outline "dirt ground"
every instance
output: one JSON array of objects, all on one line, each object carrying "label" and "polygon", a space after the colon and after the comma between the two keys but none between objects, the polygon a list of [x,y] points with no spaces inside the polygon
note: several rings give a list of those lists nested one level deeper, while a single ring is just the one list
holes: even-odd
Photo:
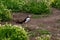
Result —
[{"label": "dirt ground", "polygon": [[[31,20],[28,24],[28,28],[31,30],[34,30],[40,28],[41,29],[45,29],[50,31],[52,35],[52,36],[51,40],[60,40],[60,21],[59,23],[60,19],[60,10],[53,8],[51,8],[52,12],[52,14],[46,17],[39,18],[33,19],[35,18],[31,18]],[[11,21],[8,22],[16,25],[20,25],[19,24],[15,22],[19,20],[22,21],[28,14],[29,16],[29,13],[16,12],[14,12],[13,14],[12,12],[12,17],[13,17]],[[35,40],[33,36],[30,40]],[[30,14],[30,15],[31,15],[32,14]]]}]

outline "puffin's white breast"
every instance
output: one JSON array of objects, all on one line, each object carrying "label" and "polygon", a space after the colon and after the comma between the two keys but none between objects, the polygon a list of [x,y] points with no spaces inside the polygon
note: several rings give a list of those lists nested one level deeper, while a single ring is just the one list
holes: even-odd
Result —
[{"label": "puffin's white breast", "polygon": [[26,21],[24,22],[29,22],[30,20],[30,18],[26,18]]}]

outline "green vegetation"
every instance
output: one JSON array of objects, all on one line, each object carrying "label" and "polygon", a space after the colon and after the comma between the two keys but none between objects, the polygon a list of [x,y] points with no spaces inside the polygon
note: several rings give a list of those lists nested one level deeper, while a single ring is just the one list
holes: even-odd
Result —
[{"label": "green vegetation", "polygon": [[60,23],[60,19],[59,19],[55,22]]},{"label": "green vegetation", "polygon": [[0,21],[4,21],[12,19],[11,18],[11,14],[10,10],[8,10],[6,6],[4,6],[1,2],[0,5]]},{"label": "green vegetation", "polygon": [[[39,29],[32,31],[27,32],[24,30],[25,29],[20,26],[8,24],[4,24],[6,25],[0,25],[0,40],[28,40],[28,37],[33,36],[31,37],[36,37],[36,40],[49,40],[51,36],[50,35],[49,31],[45,30],[40,30],[42,29],[37,30]],[[39,37],[38,34],[35,33],[39,33]]]},{"label": "green vegetation", "polygon": [[37,18],[41,18],[41,16],[39,15],[31,15],[33,16],[31,17],[36,19]]},{"label": "green vegetation", "polygon": [[48,14],[36,15],[35,14],[31,16],[33,17],[31,18],[37,19],[35,18],[40,18],[47,17],[51,14],[47,15]]},{"label": "green vegetation", "polygon": [[54,7],[60,9],[60,0],[53,0],[55,1],[51,3],[53,4],[51,4],[53,8]]},{"label": "green vegetation", "polygon": [[4,24],[6,25],[0,25],[0,40],[27,40],[27,32],[24,30],[25,29],[20,26],[13,25],[9,24]]},{"label": "green vegetation", "polygon": [[[13,11],[22,11],[29,12],[35,14],[41,14],[48,13],[46,14],[50,13],[50,9],[49,4],[48,2],[45,2],[45,0],[40,0],[42,1],[36,0],[27,0],[29,1],[25,0],[1,0],[3,4],[7,6],[7,8],[12,10]],[[46,0],[46,1],[47,1],[48,0]]]},{"label": "green vegetation", "polygon": [[39,35],[50,34],[48,30],[43,30],[37,29],[39,30],[35,30],[41,34]]},{"label": "green vegetation", "polygon": [[40,33],[40,36],[38,36],[37,35],[36,40],[48,40],[52,37],[51,36],[48,30],[44,30],[38,29],[40,30],[35,30]]},{"label": "green vegetation", "polygon": [[47,15],[50,11],[50,3],[53,7],[60,8],[60,0],[0,0],[0,2],[2,2],[5,6],[6,4],[7,8],[12,10],[13,11],[23,11],[32,13],[37,14],[42,14],[47,13]]},{"label": "green vegetation", "polygon": [[23,6],[23,10],[27,12],[29,12],[35,14],[42,14],[47,13],[47,15],[50,11],[49,7],[50,9],[49,4],[48,2],[45,2],[45,0],[39,0],[41,1],[37,0],[29,0],[28,3]]},{"label": "green vegetation", "polygon": [[41,35],[43,36],[38,37],[40,36],[36,37],[36,40],[50,40],[50,35]]},{"label": "green vegetation", "polygon": [[33,37],[37,37],[34,39],[39,40],[48,40],[52,37],[51,36],[48,30],[37,29],[37,30],[32,31],[28,32],[28,35]]},{"label": "green vegetation", "polygon": [[20,11],[25,2],[25,0],[2,0],[2,3],[7,6],[7,8],[12,10],[13,11]]},{"label": "green vegetation", "polygon": [[[50,32],[48,30],[38,29],[37,30],[31,31],[28,32],[29,37],[30,36],[34,36],[33,37],[37,35],[41,35],[39,36],[44,35],[50,35]],[[36,33],[37,33],[37,34],[36,35]]]}]

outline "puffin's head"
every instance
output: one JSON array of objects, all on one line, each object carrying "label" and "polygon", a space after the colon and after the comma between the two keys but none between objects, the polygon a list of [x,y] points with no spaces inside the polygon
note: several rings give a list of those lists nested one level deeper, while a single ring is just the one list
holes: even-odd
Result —
[{"label": "puffin's head", "polygon": [[31,18],[31,15],[28,15],[29,18]]}]

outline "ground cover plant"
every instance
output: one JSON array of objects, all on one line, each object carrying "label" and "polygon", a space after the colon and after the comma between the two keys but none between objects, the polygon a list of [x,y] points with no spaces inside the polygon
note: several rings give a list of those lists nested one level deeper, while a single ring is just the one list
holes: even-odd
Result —
[{"label": "ground cover plant", "polygon": [[52,2],[52,7],[54,7],[60,9],[60,0],[54,0],[54,2]]},{"label": "ground cover plant", "polygon": [[48,30],[38,29],[37,30],[31,31],[28,32],[29,36],[30,38],[30,36],[35,37],[36,40],[50,40],[51,36],[50,32]]},{"label": "ground cover plant", "polygon": [[12,10],[13,11],[20,11],[22,7],[24,4],[24,0],[1,0],[3,4],[7,6],[7,8]]},{"label": "ground cover plant", "polygon": [[[35,14],[42,14],[47,13],[47,15],[50,11],[49,7],[50,9],[49,4],[48,2],[45,2],[45,0],[37,1],[39,0],[29,0],[28,3],[23,6],[23,10],[27,12],[29,12]],[[48,5],[47,6],[47,4],[48,4]]]},{"label": "ground cover plant", "polygon": [[11,19],[11,14],[10,10],[8,10],[6,6],[4,6],[1,2],[0,4],[0,21],[6,21]]},{"label": "ground cover plant", "polygon": [[[12,10],[13,11],[22,11],[29,12],[35,14],[41,14],[45,13],[49,14],[50,10],[50,7],[48,2],[45,2],[45,0],[39,0],[41,1],[37,0],[27,0],[29,1],[25,0],[1,0],[3,4],[7,6],[7,8]],[[48,0],[46,0],[46,1],[47,1]]]},{"label": "ground cover plant", "polygon": [[13,25],[9,24],[4,24],[6,25],[0,25],[0,40],[27,40],[27,36],[28,38],[27,34],[28,33],[24,30],[25,29],[20,26]]},{"label": "ground cover plant", "polygon": [[36,37],[36,40],[50,40],[50,35],[43,35],[39,37]]}]

